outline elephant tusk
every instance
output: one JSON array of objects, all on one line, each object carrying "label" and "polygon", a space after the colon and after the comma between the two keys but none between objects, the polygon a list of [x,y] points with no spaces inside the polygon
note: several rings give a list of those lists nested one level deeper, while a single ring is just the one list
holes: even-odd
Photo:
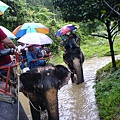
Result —
[{"label": "elephant tusk", "polygon": [[43,89],[43,85],[38,85],[38,89],[39,88]]}]

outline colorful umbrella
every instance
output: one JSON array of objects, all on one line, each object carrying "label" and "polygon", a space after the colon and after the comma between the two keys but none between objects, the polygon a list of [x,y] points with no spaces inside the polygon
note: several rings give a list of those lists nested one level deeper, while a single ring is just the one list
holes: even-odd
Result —
[{"label": "colorful umbrella", "polygon": [[0,15],[2,15],[9,6],[1,1],[0,2]]},{"label": "colorful umbrella", "polygon": [[67,33],[77,29],[77,26],[76,26],[72,24],[69,24],[64,26],[56,32],[55,36],[61,36],[67,34]]},{"label": "colorful umbrella", "polygon": [[0,26],[0,30],[1,28],[7,36],[11,39],[15,39],[16,37],[13,33],[6,28],[2,26]]},{"label": "colorful umbrella", "polygon": [[24,23],[24,24],[17,27],[13,32],[13,34],[17,37],[21,37],[27,33],[42,33],[46,34],[49,33],[49,29],[47,27],[40,23]]},{"label": "colorful umbrella", "polygon": [[27,44],[34,44],[38,45],[51,44],[53,43],[53,41],[50,37],[45,34],[41,33],[29,33],[25,34],[25,35],[16,41]]}]

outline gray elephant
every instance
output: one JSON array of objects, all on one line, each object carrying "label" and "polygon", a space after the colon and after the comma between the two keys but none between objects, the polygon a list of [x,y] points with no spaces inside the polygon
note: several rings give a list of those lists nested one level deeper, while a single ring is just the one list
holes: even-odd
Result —
[{"label": "gray elephant", "polygon": [[[25,96],[29,97],[30,100],[33,105],[30,104],[31,111],[33,120],[40,120],[40,112],[36,110],[43,110],[47,109],[48,115],[48,119],[51,120],[59,120],[59,116],[58,101],[58,91],[62,86],[67,84],[70,78],[71,74],[71,73],[66,67],[62,65],[58,65],[54,66],[55,65],[49,63],[44,66],[39,66],[33,69],[28,72],[24,73],[20,75],[20,81],[21,83],[20,92],[23,92]],[[36,109],[33,108],[35,107]]]},{"label": "gray elephant", "polygon": [[[82,65],[84,61],[84,55],[80,48],[78,47],[74,47],[76,48],[70,49],[66,52],[68,53],[63,54],[63,59],[66,64],[67,64],[71,71],[72,72],[71,77],[72,83],[76,82],[74,83],[79,84],[83,82],[84,82],[83,68]],[[76,74],[76,78],[75,76]]]}]

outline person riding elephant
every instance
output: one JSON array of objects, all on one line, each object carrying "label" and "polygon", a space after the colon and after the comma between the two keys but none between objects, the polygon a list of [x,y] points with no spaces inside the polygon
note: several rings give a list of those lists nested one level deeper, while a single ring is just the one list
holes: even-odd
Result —
[{"label": "person riding elephant", "polygon": [[[63,45],[64,46],[66,51],[65,51],[66,53],[69,49],[73,49],[77,47],[76,38],[74,37],[72,32],[70,32],[68,36],[67,34],[62,36],[62,41],[61,45]],[[63,39],[63,37],[64,37],[64,38]]]},{"label": "person riding elephant", "polygon": [[26,52],[27,62],[27,67],[28,65],[29,69],[32,69],[37,66],[44,66],[46,63],[46,61],[42,54],[41,50],[38,48],[34,46],[36,45],[30,44],[26,47],[28,47],[28,51]]},{"label": "person riding elephant", "polygon": [[58,90],[63,86],[67,84],[70,79],[71,72],[68,69],[68,68],[62,65],[58,65],[54,66],[53,64],[49,63],[48,63],[44,66],[39,66],[32,69],[29,72],[23,73],[20,75],[21,88],[20,86],[20,92],[23,92],[24,95],[29,98],[30,102],[30,106],[33,120],[40,120],[40,112],[38,111],[47,109],[48,115],[48,119],[51,120],[59,120],[59,116],[58,101]]},{"label": "person riding elephant", "polygon": [[[63,45],[65,47],[65,51],[63,55],[63,59],[66,64],[67,64],[70,69],[72,73],[71,75],[71,79],[73,83],[76,82],[74,83],[79,84],[83,82],[84,82],[83,70],[82,65],[84,61],[84,55],[81,49],[79,49],[81,48],[77,46],[76,39],[78,39],[74,37],[76,36],[72,34],[74,33],[70,32],[69,36],[67,35],[66,37],[64,34],[64,38],[63,41],[61,45]],[[76,79],[75,77],[75,73],[77,77]]]}]

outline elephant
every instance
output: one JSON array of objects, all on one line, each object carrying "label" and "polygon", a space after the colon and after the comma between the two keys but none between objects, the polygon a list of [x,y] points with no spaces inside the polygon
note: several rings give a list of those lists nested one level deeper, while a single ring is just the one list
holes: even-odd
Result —
[{"label": "elephant", "polygon": [[21,74],[20,77],[20,92],[22,92],[25,96],[29,98],[29,99],[32,104],[30,104],[30,107],[33,120],[40,120],[40,112],[37,110],[45,111],[43,110],[47,110],[48,116],[48,120],[59,120],[59,116],[58,101],[58,90],[63,86],[67,84],[70,79],[71,73],[68,69],[68,68],[62,65],[56,65],[56,66],[50,63],[48,63],[44,66],[39,66],[34,68],[27,72]]},{"label": "elephant", "polygon": [[[82,65],[84,61],[84,55],[80,48],[79,47],[75,47],[75,48],[70,49],[65,53],[63,55],[63,60],[68,66],[71,71],[71,77],[72,83],[80,84],[80,83],[84,82],[83,68]],[[76,74],[76,78],[75,76]]]}]

